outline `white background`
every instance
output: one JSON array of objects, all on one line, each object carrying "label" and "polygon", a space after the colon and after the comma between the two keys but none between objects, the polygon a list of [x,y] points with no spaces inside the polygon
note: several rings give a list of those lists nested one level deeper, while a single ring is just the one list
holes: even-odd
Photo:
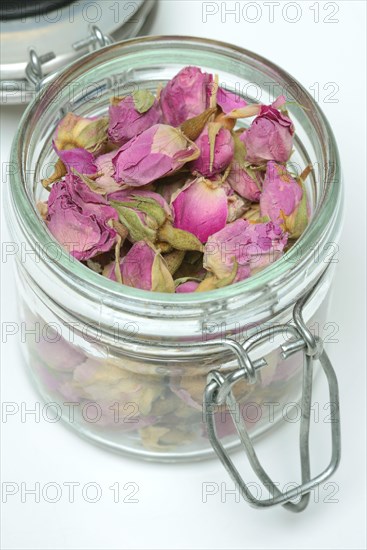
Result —
[{"label": "white background", "polygon": [[[312,494],[310,507],[303,514],[293,515],[281,508],[258,512],[220,488],[232,489],[233,485],[218,460],[182,465],[149,464],[131,460],[106,452],[81,440],[59,423],[36,422],[30,416],[24,424],[19,414],[2,421],[2,483],[13,482],[20,488],[22,481],[28,486],[56,482],[64,489],[60,501],[53,504],[43,499],[37,504],[31,494],[21,503],[20,491],[2,504],[2,545],[4,549],[185,549],[271,549],[361,549],[366,547],[364,497],[365,485],[365,257],[366,182],[365,131],[366,80],[365,35],[366,2],[275,2],[273,23],[266,2],[241,2],[241,6],[252,3],[246,16],[237,23],[232,15],[220,14],[221,9],[233,7],[233,2],[212,2],[220,11],[203,22],[201,1],[162,0],[150,33],[157,34],[185,34],[209,37],[231,42],[257,52],[285,68],[311,91],[319,88],[319,100],[334,130],[340,150],[345,182],[345,219],[334,293],[328,320],[339,324],[338,342],[330,347],[330,354],[338,373],[341,393],[343,460],[330,486],[321,487],[319,494]],[[19,336],[14,336],[2,345],[2,400],[34,407],[38,397],[28,379],[19,351]],[[289,481],[298,479],[289,475],[297,472],[296,433],[290,423],[258,442],[260,455],[281,480]],[[13,283],[12,262],[2,262],[1,322],[16,321],[16,290]],[[22,112],[21,108],[5,107],[1,115],[1,156],[3,165],[8,159],[11,142]],[[315,470],[326,464],[330,424],[322,422],[322,412],[313,449]],[[115,502],[109,487],[118,482],[122,486],[129,481],[138,484],[137,503]],[[101,486],[102,498],[96,503],[85,502],[81,489],[89,481]],[[69,502],[66,482],[80,483],[75,492],[75,503]],[[213,483],[218,492],[203,499],[203,483]],[[321,383],[314,396],[322,404],[328,401]],[[324,20],[337,6],[339,11],[333,15],[334,23]],[[333,102],[324,101],[332,90],[337,89]],[[315,4],[319,4],[319,22],[315,21]],[[2,217],[3,241],[8,239]],[[291,23],[296,18],[298,6],[299,20]],[[129,492],[122,491],[121,500]],[[249,482],[255,478],[248,473]],[[245,459],[237,453],[237,460]]]}]

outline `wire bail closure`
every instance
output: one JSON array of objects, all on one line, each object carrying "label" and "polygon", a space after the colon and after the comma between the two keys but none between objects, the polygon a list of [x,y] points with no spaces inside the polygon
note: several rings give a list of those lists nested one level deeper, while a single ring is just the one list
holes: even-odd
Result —
[{"label": "wire bail closure", "polygon": [[[42,86],[42,82],[45,75],[43,69],[43,65],[51,61],[56,58],[55,52],[49,52],[43,55],[39,56],[34,49],[30,49],[29,54],[29,61],[25,69],[27,80],[34,86],[37,92]],[[99,27],[95,25],[90,25],[90,35],[86,38],[75,43],[72,46],[75,51],[80,51],[89,48],[98,49],[113,43],[113,41],[111,37],[103,33]]]},{"label": "wire bail closure", "polygon": [[[263,508],[281,504],[290,511],[297,512],[303,511],[309,503],[310,491],[325,480],[331,477],[339,465],[341,452],[339,397],[337,378],[328,356],[324,350],[322,340],[311,333],[304,321],[302,314],[304,306],[312,296],[324,273],[314,287],[294,305],[292,325],[276,325],[270,329],[272,335],[284,334],[285,329],[291,333],[292,339],[280,346],[284,360],[299,351],[303,351],[304,357],[301,408],[302,412],[300,424],[300,458],[302,483],[285,493],[281,492],[271,479],[260,463],[255,451],[245,424],[241,419],[239,405],[233,395],[232,388],[237,381],[245,379],[249,384],[255,384],[257,379],[257,371],[267,364],[264,358],[252,362],[249,354],[256,346],[264,342],[269,336],[269,329],[263,330],[247,339],[242,345],[230,339],[222,342],[225,346],[231,348],[239,359],[239,369],[225,376],[218,371],[211,371],[208,375],[208,382],[204,393],[203,404],[209,439],[216,453],[238,488],[244,500],[254,507]],[[335,416],[331,424],[332,450],[331,458],[328,467],[315,477],[311,479],[309,443],[313,369],[314,363],[318,359],[328,381],[330,401],[335,407]],[[267,499],[257,499],[252,494],[217,436],[213,405],[226,404],[230,413],[250,464],[259,479],[269,490],[271,496]],[[297,503],[291,502],[296,497],[301,497]]]}]

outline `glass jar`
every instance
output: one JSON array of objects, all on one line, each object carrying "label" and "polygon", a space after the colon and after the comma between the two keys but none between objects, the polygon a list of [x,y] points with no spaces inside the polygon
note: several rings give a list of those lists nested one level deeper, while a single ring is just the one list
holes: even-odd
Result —
[{"label": "glass jar", "polygon": [[[238,369],[238,343],[266,327],[290,324],[295,302],[317,285],[302,314],[311,331],[324,325],[340,226],[342,197],[338,153],[332,132],[321,110],[304,88],[279,67],[246,50],[211,40],[183,37],[148,37],[114,44],[84,57],[53,79],[47,78],[43,88],[22,119],[12,150],[12,171],[7,191],[9,225],[17,253],[17,284],[22,323],[26,334],[24,349],[27,361],[41,395],[74,430],[94,442],[137,457],[172,461],[203,458],[213,454],[202,405],[208,374],[214,370],[224,375]],[[296,127],[295,150],[292,159],[294,170],[301,172],[308,163],[314,167],[306,185],[310,206],[311,222],[299,241],[279,260],[248,280],[217,290],[195,294],[168,294],[152,293],[117,284],[99,275],[72,258],[55,242],[38,213],[36,203],[47,195],[40,182],[49,175],[56,158],[51,146],[52,136],[59,121],[69,111],[84,116],[96,116],[106,112],[110,96],[127,94],[137,87],[155,90],[186,65],[196,65],[209,72],[218,74],[221,85],[251,101],[270,103],[282,92],[287,96],[289,111]],[[283,360],[279,346],[290,338],[285,326],[284,334],[269,335],[253,352],[253,361],[265,357],[266,365],[259,368],[256,385],[244,378],[234,386],[233,392],[250,435],[254,437],[273,427],[301,397],[303,362],[301,351]],[[222,404],[214,413],[218,438],[226,450],[238,446],[239,440],[232,418]]]}]

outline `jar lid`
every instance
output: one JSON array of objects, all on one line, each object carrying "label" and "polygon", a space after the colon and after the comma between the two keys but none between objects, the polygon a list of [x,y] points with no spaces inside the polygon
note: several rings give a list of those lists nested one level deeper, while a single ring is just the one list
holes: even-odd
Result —
[{"label": "jar lid", "polygon": [[115,34],[118,40],[133,38],[139,34],[155,3],[153,0],[104,0],[102,4],[88,0],[37,0],[33,2],[26,0],[6,0],[1,2],[0,13],[1,31],[0,53],[0,104],[28,103],[34,96],[38,89],[38,84],[45,76],[63,69],[66,65],[92,50],[113,42],[111,35]]}]

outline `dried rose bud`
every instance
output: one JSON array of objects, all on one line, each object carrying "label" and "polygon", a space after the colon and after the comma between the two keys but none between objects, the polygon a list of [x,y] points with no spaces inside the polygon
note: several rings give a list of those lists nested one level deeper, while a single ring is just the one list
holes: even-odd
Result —
[{"label": "dried rose bud", "polygon": [[173,249],[184,251],[188,250],[201,251],[202,247],[201,242],[191,233],[172,227],[172,213],[171,209],[163,197],[156,193],[151,191],[143,191],[139,189],[138,192],[129,190],[113,193],[110,197],[121,199],[118,201],[110,201],[119,213],[119,218],[122,224],[128,229],[130,240],[135,241],[145,240],[155,244],[163,252],[167,252]]},{"label": "dried rose bud", "polygon": [[159,228],[158,233],[158,242],[169,243],[175,250],[191,251],[203,252],[203,247],[199,239],[195,235],[188,231],[179,229],[172,226],[171,222],[167,221],[163,226]]},{"label": "dried rose bud", "polygon": [[199,137],[195,142],[200,150],[200,156],[195,160],[190,163],[190,168],[193,172],[197,172],[206,177],[211,177],[224,171],[232,161],[234,153],[234,144],[231,132],[218,123],[208,123]]},{"label": "dried rose bud", "polygon": [[167,219],[172,219],[172,212],[171,208],[163,196],[158,193],[139,188],[129,188],[108,194],[108,199],[111,201],[126,202],[135,203],[135,207],[141,211],[151,215],[151,217],[155,217],[161,224]]},{"label": "dried rose bud", "polygon": [[98,153],[107,140],[107,136],[108,118],[83,118],[72,113],[68,113],[59,124],[54,135],[54,143],[57,149],[67,150],[77,148],[82,148],[92,153]]},{"label": "dried rose bud", "polygon": [[275,223],[280,224],[292,239],[298,238],[306,228],[308,223],[308,213],[307,196],[302,184],[302,180],[296,181],[289,173],[283,165],[276,164],[275,162],[268,162],[263,189],[260,200],[260,210],[262,216],[267,216]]},{"label": "dried rose bud", "polygon": [[231,272],[236,261],[238,266],[235,282],[245,279],[250,276],[250,269],[248,263],[248,256],[243,245],[243,241],[246,240],[245,233],[248,223],[242,220],[238,220],[226,225],[223,229],[209,237],[208,241],[204,249],[204,267],[215,275],[218,279],[222,279],[228,276]]},{"label": "dried rose bud", "polygon": [[185,278],[181,279],[179,279],[175,281],[176,287],[176,293],[188,293],[195,292],[198,287],[200,283],[200,281],[195,279]]},{"label": "dried rose bud", "polygon": [[234,190],[242,197],[253,202],[258,202],[260,198],[263,178],[261,172],[254,170],[249,166],[247,167],[243,167],[235,161],[231,166],[231,171],[227,179],[228,182]]},{"label": "dried rose bud", "polygon": [[54,148],[59,157],[68,169],[74,168],[79,172],[85,174],[93,174],[97,171],[94,162],[94,158],[102,149],[105,145],[107,138],[108,118],[86,118],[80,117],[72,113],[68,113],[59,124],[56,130],[53,141]]},{"label": "dried rose bud", "polygon": [[[117,269],[116,262],[112,261],[114,262],[111,262],[105,266],[102,273],[104,277],[116,282],[118,281],[118,274],[116,273]],[[118,267],[120,271],[120,275],[121,277],[122,262],[121,260]]]},{"label": "dried rose bud", "polygon": [[249,255],[250,253],[249,263],[252,275],[260,271],[280,258],[283,254],[284,249],[288,241],[288,236],[279,225],[269,221],[255,224],[250,224],[248,231],[252,236],[253,246],[249,246]]},{"label": "dried rose bud", "polygon": [[67,150],[55,149],[55,150],[59,157],[59,160],[61,160],[65,166],[68,172],[71,172],[73,169],[82,174],[91,175],[97,173],[97,168],[96,161],[93,154],[86,150],[81,148],[76,148]]},{"label": "dried rose bud", "polygon": [[237,135],[234,135],[235,150],[234,151],[234,157],[229,174],[226,180],[237,193],[242,197],[253,202],[258,202],[261,194],[263,176],[261,171],[252,169],[248,162],[245,161],[246,155],[246,149],[243,143]]},{"label": "dried rose bud", "polygon": [[248,278],[253,272],[268,265],[280,257],[287,242],[287,237],[280,227],[271,222],[254,224],[242,219],[229,224],[223,229],[209,238],[204,250],[204,267],[213,273],[219,279],[223,279],[231,273],[236,261],[238,266],[235,282]]},{"label": "dried rose bud", "polygon": [[226,191],[218,180],[217,182],[200,177],[188,183],[178,193],[171,203],[174,211],[174,226],[194,234],[204,244],[210,235],[217,232],[225,226],[228,215],[228,204]]},{"label": "dried rose bud", "polygon": [[151,245],[143,241],[134,244],[131,249],[124,258],[122,262],[122,278],[125,285],[145,290],[161,292],[175,292],[175,285],[172,277],[161,254]]},{"label": "dried rose bud", "polygon": [[116,243],[116,232],[111,226],[111,221],[118,218],[116,211],[108,205],[106,200],[102,196],[92,192],[84,182],[76,175],[68,174],[65,179],[54,184],[51,190],[48,201],[48,209],[47,224],[50,231],[59,242],[63,246],[78,260],[87,260],[103,252],[108,252]]},{"label": "dried rose bud", "polygon": [[178,126],[188,119],[197,116],[210,107],[210,100],[213,78],[211,74],[204,73],[197,67],[188,66],[182,69],[165,87],[161,92],[160,98],[160,102],[165,122],[173,126]]},{"label": "dried rose bud", "polygon": [[129,206],[125,206],[116,202],[117,203],[111,201],[111,205],[115,208],[118,214],[120,223],[128,230],[128,237],[131,242],[138,242],[142,240],[146,240],[152,242],[152,243],[156,241],[158,224],[143,213]]},{"label": "dried rose bud", "polygon": [[161,118],[161,110],[158,101],[150,91],[146,90],[140,90],[124,98],[116,105],[111,105],[109,109],[109,123],[108,136],[112,142],[121,145],[138,135],[152,126],[160,122]]},{"label": "dried rose bud", "polygon": [[[113,176],[114,172],[114,167],[112,163],[112,159],[115,155],[117,151],[113,151],[108,153],[98,156],[95,160],[96,171],[99,176],[95,178],[95,182],[102,188],[105,189],[105,193],[112,193],[121,189],[121,184],[116,183]],[[88,173],[93,175],[93,172]]]},{"label": "dried rose bud", "polygon": [[220,87],[219,86],[216,99],[217,103],[225,114],[227,114],[234,110],[244,108],[248,103],[237,94],[226,90]]},{"label": "dried rose bud", "polygon": [[261,105],[259,114],[254,120],[248,130],[243,133],[240,138],[246,146],[247,155],[246,160],[251,163],[258,164],[264,161],[273,160],[279,162],[287,162],[292,152],[293,143],[294,127],[292,122],[289,117],[282,113],[276,108],[274,108],[274,104],[269,106]]},{"label": "dried rose bud", "polygon": [[118,212],[120,222],[126,227],[129,232],[129,239],[133,242],[137,242],[143,240],[147,240],[151,242],[155,242],[157,238],[157,230],[167,219],[171,219],[171,209],[162,196],[152,191],[146,191],[139,189],[128,189],[113,193],[108,196],[110,203]]},{"label": "dried rose bud", "polygon": [[167,125],[157,124],[131,140],[119,149],[113,159],[113,163],[115,167],[115,178],[118,183],[121,182],[134,187],[138,187],[152,182],[159,178],[173,173],[178,170],[186,163],[197,158],[200,152],[196,144],[185,137],[183,133],[178,129]]},{"label": "dried rose bud", "polygon": [[[95,185],[95,182],[86,176],[77,173],[67,174],[64,181],[67,183],[74,202],[81,208],[85,208],[86,204],[91,212],[95,209],[97,214],[99,214],[101,205],[108,205],[105,197],[101,196],[104,193],[99,192],[94,189]],[[113,216],[113,218],[117,218],[117,216]]]},{"label": "dried rose bud", "polygon": [[232,188],[227,181],[223,185],[227,195],[228,206],[228,210],[227,223],[231,223],[244,215],[251,207],[251,203],[247,200],[241,197],[236,193],[235,193]]},{"label": "dried rose bud", "polygon": [[[240,108],[236,108],[226,114],[227,118],[234,119],[247,118],[259,115],[262,108],[267,107],[262,104],[249,104],[244,107]],[[286,102],[286,97],[282,95],[277,97],[275,101],[270,106],[275,109],[278,109],[283,106]]]}]

